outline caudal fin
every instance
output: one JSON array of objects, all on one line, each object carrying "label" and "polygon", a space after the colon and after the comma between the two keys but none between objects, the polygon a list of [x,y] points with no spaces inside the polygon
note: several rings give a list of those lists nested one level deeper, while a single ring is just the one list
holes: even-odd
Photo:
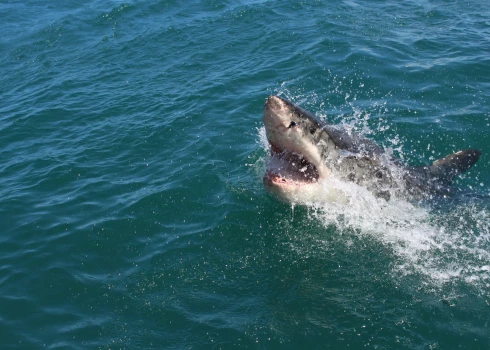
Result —
[{"label": "caudal fin", "polygon": [[455,177],[465,172],[473,166],[478,160],[481,155],[481,151],[477,150],[463,150],[447,156],[437,160],[428,168],[429,172],[431,176],[439,179],[445,182],[450,183],[454,180]]}]

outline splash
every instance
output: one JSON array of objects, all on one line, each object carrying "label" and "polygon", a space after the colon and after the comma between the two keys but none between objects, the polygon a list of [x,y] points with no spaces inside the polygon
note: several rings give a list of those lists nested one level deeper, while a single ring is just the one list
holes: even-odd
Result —
[{"label": "splash", "polygon": [[311,217],[320,221],[326,228],[334,224],[339,234],[347,232],[363,236],[368,240],[375,239],[390,249],[394,256],[393,273],[399,276],[415,275],[422,276],[424,282],[436,286],[448,283],[461,281],[486,289],[490,286],[490,223],[488,211],[474,204],[460,204],[448,210],[436,210],[426,206],[421,207],[400,199],[391,200],[387,202],[382,199],[374,197],[370,192],[354,184],[338,182],[333,185],[347,194],[348,201],[344,204],[338,202],[327,205],[309,204],[313,209]]}]

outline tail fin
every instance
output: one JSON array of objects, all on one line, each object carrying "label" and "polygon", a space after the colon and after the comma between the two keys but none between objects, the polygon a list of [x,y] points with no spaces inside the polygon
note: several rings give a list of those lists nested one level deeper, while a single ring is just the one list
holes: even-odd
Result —
[{"label": "tail fin", "polygon": [[465,172],[473,166],[478,160],[481,155],[481,151],[477,150],[463,150],[447,156],[443,158],[436,160],[432,165],[428,167],[429,172],[432,177],[437,178],[447,183],[452,183],[455,177]]}]

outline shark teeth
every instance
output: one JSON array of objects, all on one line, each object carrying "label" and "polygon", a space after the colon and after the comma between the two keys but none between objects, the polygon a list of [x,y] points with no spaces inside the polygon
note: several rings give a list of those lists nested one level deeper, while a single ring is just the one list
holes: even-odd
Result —
[{"label": "shark teeth", "polygon": [[267,167],[267,176],[271,182],[282,184],[307,184],[317,182],[319,178],[319,174],[316,167],[312,164],[302,155],[271,145],[271,158]]}]

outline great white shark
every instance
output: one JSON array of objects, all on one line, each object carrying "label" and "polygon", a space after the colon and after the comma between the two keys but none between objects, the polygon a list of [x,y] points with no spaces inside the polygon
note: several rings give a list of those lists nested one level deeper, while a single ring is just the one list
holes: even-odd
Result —
[{"label": "great white shark", "polygon": [[329,179],[334,178],[355,183],[367,189],[376,196],[388,200],[394,196],[418,200],[437,195],[449,194],[451,184],[456,176],[465,172],[475,164],[481,155],[480,151],[475,149],[463,150],[437,160],[428,166],[406,166],[400,161],[389,155],[376,143],[357,134],[348,132],[337,126],[328,123],[282,97],[271,95],[265,103],[263,118],[267,139],[270,144],[271,156],[263,181],[267,190],[284,202],[307,203],[327,198],[334,201],[340,196],[338,192],[325,193],[324,183]]}]

